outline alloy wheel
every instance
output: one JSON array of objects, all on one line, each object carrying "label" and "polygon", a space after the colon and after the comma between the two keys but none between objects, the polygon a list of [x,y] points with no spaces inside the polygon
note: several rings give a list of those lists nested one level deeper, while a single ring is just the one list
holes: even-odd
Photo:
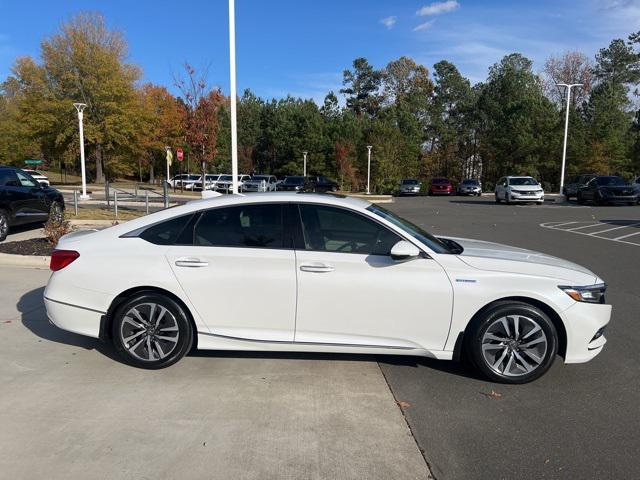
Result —
[{"label": "alloy wheel", "polygon": [[0,212],[0,239],[4,239],[7,236],[9,227],[8,222],[7,216],[2,212]]},{"label": "alloy wheel", "polygon": [[131,355],[140,360],[150,362],[164,359],[175,350],[179,339],[179,328],[175,316],[166,308],[159,304],[148,302],[132,306],[125,314],[120,326],[120,339],[125,348]]},{"label": "alloy wheel", "polygon": [[482,357],[488,366],[497,374],[510,377],[517,377],[530,374],[542,364],[547,353],[548,343],[547,338],[541,326],[532,318],[518,314],[502,316],[492,322],[486,330],[482,339]]}]

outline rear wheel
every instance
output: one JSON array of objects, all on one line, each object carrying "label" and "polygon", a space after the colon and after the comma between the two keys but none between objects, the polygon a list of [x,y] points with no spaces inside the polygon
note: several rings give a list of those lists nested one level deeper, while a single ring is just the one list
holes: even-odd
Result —
[{"label": "rear wheel", "polygon": [[126,362],[137,367],[149,369],[157,369],[167,367],[179,361],[191,348],[193,341],[193,329],[185,311],[180,305],[170,298],[153,292],[140,292],[125,302],[116,310],[112,325],[112,336],[115,349]]},{"label": "rear wheel", "polygon": [[9,217],[7,212],[3,210],[0,210],[0,242],[5,240],[8,234],[9,228]]},{"label": "rear wheel", "polygon": [[531,305],[518,302],[506,302],[497,304],[487,310],[473,325],[466,340],[466,349],[477,369],[492,381],[515,384],[527,383],[540,377],[551,367],[557,353],[558,345],[558,337],[555,327],[547,315],[539,309]]}]

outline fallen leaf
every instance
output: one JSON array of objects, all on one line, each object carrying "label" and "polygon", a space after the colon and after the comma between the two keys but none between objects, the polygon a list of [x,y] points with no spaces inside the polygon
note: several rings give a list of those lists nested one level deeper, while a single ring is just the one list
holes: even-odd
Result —
[{"label": "fallen leaf", "polygon": [[6,324],[8,323],[10,323],[13,321],[9,320],[6,320],[2,322]]},{"label": "fallen leaf", "polygon": [[498,399],[502,397],[502,394],[495,392],[492,388],[491,392],[487,393],[488,392],[479,392],[482,394],[486,396],[491,398]]},{"label": "fallen leaf", "polygon": [[396,402],[401,409],[405,409],[411,407],[411,406],[412,405],[407,402],[401,401]]}]

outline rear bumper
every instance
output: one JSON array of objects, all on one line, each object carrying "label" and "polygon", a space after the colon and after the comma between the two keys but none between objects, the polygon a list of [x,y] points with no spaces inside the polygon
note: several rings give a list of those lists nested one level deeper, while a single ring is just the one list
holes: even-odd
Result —
[{"label": "rear bumper", "polygon": [[565,363],[583,363],[589,361],[601,352],[607,339],[601,333],[605,326],[609,323],[612,309],[611,305],[580,303],[576,303],[563,312],[564,319],[564,323],[567,333],[567,349],[565,359]]},{"label": "rear bumper", "polygon": [[101,319],[107,313],[99,311],[50,299],[51,298],[43,297],[48,318],[54,325],[64,330],[79,334],[96,338],[100,338]]}]

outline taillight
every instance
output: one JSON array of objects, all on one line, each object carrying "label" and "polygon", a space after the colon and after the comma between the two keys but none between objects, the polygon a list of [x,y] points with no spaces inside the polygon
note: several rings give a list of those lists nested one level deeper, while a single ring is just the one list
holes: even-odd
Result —
[{"label": "taillight", "polygon": [[54,250],[51,256],[50,265],[50,269],[53,271],[58,271],[64,268],[70,264],[77,259],[80,255],[77,251],[67,250]]}]

